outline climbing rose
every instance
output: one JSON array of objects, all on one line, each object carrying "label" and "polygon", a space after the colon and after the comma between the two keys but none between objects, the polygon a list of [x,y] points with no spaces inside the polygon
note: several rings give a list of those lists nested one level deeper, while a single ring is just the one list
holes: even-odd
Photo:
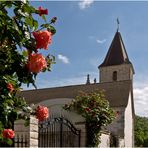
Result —
[{"label": "climbing rose", "polygon": [[87,112],[90,112],[91,110],[91,109],[87,107],[88,108],[85,108],[86,113]]},{"label": "climbing rose", "polygon": [[41,31],[33,32],[33,35],[36,41],[36,46],[37,50],[39,48],[44,48],[46,51],[48,48],[48,44],[51,44],[51,39],[52,33],[46,30],[45,31]]},{"label": "climbing rose", "polygon": [[14,134],[15,135],[13,130],[11,129],[4,129],[2,132],[2,136],[5,138],[10,139],[14,138]]},{"label": "climbing rose", "polygon": [[48,112],[48,108],[44,106],[39,105],[36,110],[36,118],[40,121],[42,121],[48,118],[49,114]]},{"label": "climbing rose", "polygon": [[47,63],[45,59],[42,55],[38,53],[33,53],[35,54],[30,54],[29,59],[27,66],[30,72],[37,73],[41,71],[45,68],[47,67]]},{"label": "climbing rose", "polygon": [[14,91],[14,88],[12,84],[11,83],[7,83],[7,85],[6,86],[9,91],[12,92]]},{"label": "climbing rose", "polygon": [[44,15],[48,15],[48,9],[44,9],[40,6],[38,9],[39,13],[40,16],[46,14]]},{"label": "climbing rose", "polygon": [[116,118],[119,117],[119,111],[116,111],[116,115],[115,113]]}]

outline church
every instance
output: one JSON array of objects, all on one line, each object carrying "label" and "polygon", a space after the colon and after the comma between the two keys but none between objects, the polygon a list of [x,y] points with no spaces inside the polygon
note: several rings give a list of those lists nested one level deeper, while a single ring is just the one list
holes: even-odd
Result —
[{"label": "church", "polygon": [[[133,88],[133,81],[134,69],[132,64],[128,57],[124,43],[121,36],[121,33],[117,30],[114,36],[106,56],[103,62],[98,66],[99,72],[99,83],[93,82],[95,83],[90,83],[88,76],[86,84],[74,85],[60,87],[39,89],[35,90],[31,90],[23,91],[21,94],[26,100],[29,104],[34,104],[36,105],[41,104],[47,106],[49,109],[50,114],[49,121],[51,120],[54,122],[48,122],[41,126],[43,127],[44,125],[49,129],[44,131],[47,131],[39,133],[39,146],[50,146],[54,147],[58,146],[66,146],[70,147],[75,146],[82,146],[85,147],[86,137],[85,123],[85,119],[79,115],[75,113],[68,112],[64,110],[62,106],[70,101],[77,96],[79,91],[92,92],[97,89],[101,90],[105,90],[105,95],[108,100],[111,107],[118,113],[118,117],[109,125],[103,129],[101,137],[101,142],[100,146],[107,147],[111,146],[111,135],[113,135],[115,144],[112,146],[123,147],[134,147],[134,118],[135,114],[134,111]],[[64,127],[62,128],[64,135],[61,135],[61,128],[57,125],[50,128],[48,126],[55,122],[58,123],[58,121],[63,122],[64,126],[68,125],[68,128]],[[70,135],[68,131],[67,137],[65,134],[69,127],[73,132],[74,130],[75,135]],[[56,137],[58,130],[61,136],[62,137]],[[52,137],[49,137],[50,133],[52,133]],[[40,126],[38,131],[42,130]],[[76,134],[77,132],[80,134]],[[78,143],[77,145],[74,143]]]}]

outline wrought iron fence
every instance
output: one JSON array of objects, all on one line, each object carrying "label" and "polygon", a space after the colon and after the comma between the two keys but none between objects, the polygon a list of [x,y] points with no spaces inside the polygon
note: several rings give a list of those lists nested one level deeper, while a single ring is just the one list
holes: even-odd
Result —
[{"label": "wrought iron fence", "polygon": [[13,138],[13,143],[14,144],[10,145],[4,142],[0,142],[0,147],[12,147],[10,148],[17,147],[28,147],[27,138],[27,136],[25,135],[16,135],[14,139]]},{"label": "wrought iron fence", "polygon": [[14,146],[17,147],[28,147],[27,136],[25,135],[16,135],[14,139]]},{"label": "wrought iron fence", "polygon": [[56,118],[50,119],[39,124],[39,147],[80,147],[80,130],[76,129],[72,123],[66,119],[62,117],[58,117]]}]

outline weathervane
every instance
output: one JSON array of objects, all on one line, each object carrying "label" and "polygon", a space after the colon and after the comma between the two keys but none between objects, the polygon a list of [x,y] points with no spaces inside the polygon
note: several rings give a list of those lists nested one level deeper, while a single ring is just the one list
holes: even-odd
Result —
[{"label": "weathervane", "polygon": [[117,20],[117,33],[119,29],[119,25],[120,23],[118,17]]}]

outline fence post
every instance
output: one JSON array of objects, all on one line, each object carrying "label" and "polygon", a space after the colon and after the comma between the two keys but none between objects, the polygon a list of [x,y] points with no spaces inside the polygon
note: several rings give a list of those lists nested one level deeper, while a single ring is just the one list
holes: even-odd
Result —
[{"label": "fence post", "polygon": [[15,135],[14,142],[14,146],[17,147],[38,147],[38,120],[33,116],[30,117],[29,126],[25,127],[27,126],[24,126],[25,121],[23,120],[19,120],[15,121],[14,126]]}]

